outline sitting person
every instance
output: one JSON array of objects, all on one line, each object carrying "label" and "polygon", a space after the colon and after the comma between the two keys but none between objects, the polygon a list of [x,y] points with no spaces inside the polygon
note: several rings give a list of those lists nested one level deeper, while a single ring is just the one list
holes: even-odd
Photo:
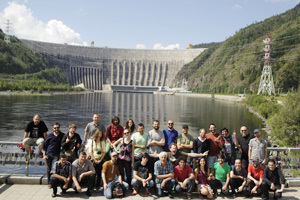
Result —
[{"label": "sitting person", "polygon": [[206,163],[206,161],[204,157],[203,157],[199,159],[201,160],[195,160],[196,162],[196,169],[194,170],[196,179],[195,178],[195,182],[197,185],[197,189],[200,195],[200,197],[203,195],[207,197],[208,199],[212,199],[213,197],[213,192],[209,184],[208,179],[208,169]]},{"label": "sitting person", "polygon": [[248,167],[248,192],[247,197],[251,197],[256,191],[259,194],[263,193],[262,192],[261,185],[263,181],[263,179],[264,169],[260,166],[259,161],[260,160],[256,157],[252,159],[252,165],[251,163]]},{"label": "sitting person", "polygon": [[[175,183],[174,176],[174,172],[172,164],[170,161],[167,161],[167,153],[163,151],[159,154],[159,160],[155,162],[154,167],[155,182],[156,184],[157,195],[160,197],[164,195],[168,195],[170,197],[168,198],[173,198],[173,195],[171,193],[173,186],[174,188]],[[167,189],[167,193],[162,192]]]},{"label": "sitting person", "polygon": [[141,159],[143,160],[135,162],[133,172],[133,178],[131,183],[133,188],[133,192],[132,194],[136,195],[138,192],[138,187],[141,186],[145,188],[145,190],[146,194],[150,194],[150,187],[151,189],[154,185],[154,181],[152,180],[153,170],[152,164],[147,161],[149,161],[149,157],[148,153],[141,152]]},{"label": "sitting person", "polygon": [[87,159],[87,155],[86,152],[82,152],[79,154],[79,158],[75,160],[72,164],[72,176],[73,184],[72,186],[75,191],[75,193],[82,192],[82,190],[81,186],[86,185],[88,185],[88,190],[87,188],[86,194],[87,196],[91,196],[91,191],[93,190],[95,179],[95,173],[96,173],[91,161]]},{"label": "sitting person", "polygon": [[[122,181],[122,178],[120,174],[118,164],[117,166],[118,155],[116,152],[112,152],[111,155],[111,160],[106,161],[103,165],[102,169],[102,173],[103,187],[104,195],[107,199],[111,199],[113,196],[113,187],[114,187],[116,183],[119,183],[121,185],[123,192],[123,197],[125,193],[129,186],[127,182]],[[117,175],[118,176],[118,180],[115,180],[115,176]]]},{"label": "sitting person", "polygon": [[285,179],[281,170],[275,165],[275,161],[274,159],[270,159],[268,162],[268,166],[264,169],[264,173],[262,186],[263,194],[263,199],[269,199],[269,190],[273,191],[274,192],[274,196],[273,199],[277,199],[282,197],[282,193],[285,185]]},{"label": "sitting person", "polygon": [[214,163],[214,164],[211,169],[212,172],[209,177],[208,180],[211,180],[211,185],[214,193],[214,197],[217,198],[218,194],[217,193],[217,189],[221,188],[221,194],[223,195],[227,195],[229,192],[230,174],[230,166],[226,163],[224,161],[225,157],[223,154],[220,154],[216,157],[218,157],[218,162]]},{"label": "sitting person", "polygon": [[178,165],[174,168],[174,172],[175,178],[177,184],[175,187],[175,191],[180,193],[182,190],[186,190],[187,192],[187,199],[190,200],[191,198],[191,194],[193,189],[195,176],[190,166],[188,165],[186,165],[186,161],[185,157],[182,157],[178,159],[179,161],[179,165]]},{"label": "sitting person", "polygon": [[60,157],[59,161],[57,161],[53,164],[51,172],[52,176],[51,177],[51,185],[53,189],[53,192],[52,197],[56,197],[57,191],[57,186],[61,185],[62,193],[66,193],[66,191],[70,186],[71,182],[72,166],[71,164],[67,159],[66,155],[62,154]]},{"label": "sitting person", "polygon": [[232,191],[232,194],[234,198],[236,193],[235,189],[236,190],[237,188],[237,193],[240,194],[244,193],[246,192],[246,188],[247,176],[247,171],[243,168],[242,167],[241,159],[236,159],[235,161],[235,165],[231,167],[230,178],[230,183]]}]

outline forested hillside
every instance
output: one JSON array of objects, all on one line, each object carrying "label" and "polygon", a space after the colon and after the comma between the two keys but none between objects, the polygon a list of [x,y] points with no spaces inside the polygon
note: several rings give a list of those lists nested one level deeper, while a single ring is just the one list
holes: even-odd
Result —
[{"label": "forested hillside", "polygon": [[260,79],[264,63],[264,45],[263,41],[267,33],[271,33],[271,64],[273,72],[275,88],[282,88],[283,93],[293,88],[298,88],[300,81],[300,3],[296,7],[282,14],[268,18],[264,21],[255,23],[239,31],[233,36],[229,38],[221,44],[217,43],[206,50],[191,62],[183,67],[176,77],[177,80],[188,79],[188,88],[194,91],[209,93],[234,93],[245,92],[257,92]]}]

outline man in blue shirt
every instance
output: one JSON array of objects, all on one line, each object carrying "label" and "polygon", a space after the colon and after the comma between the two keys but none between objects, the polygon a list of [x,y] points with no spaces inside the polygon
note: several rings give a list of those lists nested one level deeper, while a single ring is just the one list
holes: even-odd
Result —
[{"label": "man in blue shirt", "polygon": [[168,123],[168,128],[167,128],[164,130],[163,131],[165,138],[165,143],[164,150],[168,152],[169,152],[169,147],[172,142],[175,143],[176,143],[178,135],[178,132],[173,128],[174,124],[175,123],[171,120],[169,120]]},{"label": "man in blue shirt", "polygon": [[[60,152],[61,142],[64,135],[64,133],[60,132],[60,125],[59,123],[55,123],[53,126],[53,133],[48,134],[43,147],[43,157],[47,165],[47,172],[48,180],[48,184],[50,184],[50,173],[52,166],[57,160],[58,162]],[[52,185],[49,185],[49,186],[50,187]]]}]

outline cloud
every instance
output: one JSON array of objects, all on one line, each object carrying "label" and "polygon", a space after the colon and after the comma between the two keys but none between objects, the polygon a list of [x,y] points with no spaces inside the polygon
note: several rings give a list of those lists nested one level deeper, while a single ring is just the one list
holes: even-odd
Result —
[{"label": "cloud", "polygon": [[12,24],[12,29],[14,33],[18,38],[25,39],[41,41],[45,42],[58,43],[65,43],[77,45],[83,45],[88,46],[87,42],[82,41],[79,33],[77,33],[72,29],[66,25],[61,21],[54,19],[50,20],[46,23],[43,22],[34,17],[32,11],[23,4],[19,4],[15,2],[10,2],[6,8],[0,14],[0,24],[4,24],[8,18]]},{"label": "cloud", "polygon": [[180,45],[178,44],[171,44],[165,47],[164,46],[163,47],[161,43],[156,43],[155,45],[154,43],[153,49],[180,49]]},{"label": "cloud", "polygon": [[147,49],[145,44],[137,44],[136,47],[136,49]]},{"label": "cloud", "polygon": [[81,8],[75,11],[75,14],[78,16],[86,16],[87,14],[87,13],[82,6]]},{"label": "cloud", "polygon": [[236,3],[233,7],[233,9],[241,9],[243,7],[241,5],[237,4]]}]

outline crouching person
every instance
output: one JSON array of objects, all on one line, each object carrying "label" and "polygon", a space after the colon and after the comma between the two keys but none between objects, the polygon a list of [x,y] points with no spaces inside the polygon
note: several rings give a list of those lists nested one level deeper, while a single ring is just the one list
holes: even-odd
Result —
[{"label": "crouching person", "polygon": [[179,163],[174,169],[175,179],[177,184],[175,188],[176,193],[177,192],[181,192],[182,190],[186,190],[187,192],[187,199],[190,200],[191,198],[191,194],[195,183],[194,178],[195,180],[195,175],[194,175],[192,170],[190,166],[185,164],[187,163],[186,162],[185,157],[182,157],[178,159]]},{"label": "crouching person", "polygon": [[52,197],[56,197],[57,191],[57,186],[61,186],[62,192],[62,193],[66,193],[66,191],[70,186],[71,182],[72,166],[70,162],[66,160],[68,159],[67,158],[65,154],[61,154],[60,157],[59,161],[57,161],[53,164],[51,172],[52,176],[51,177],[51,183],[53,190],[53,192]]},{"label": "crouching person", "polygon": [[237,159],[235,160],[235,164],[236,165],[232,166],[232,169],[230,173],[230,183],[233,197],[237,196],[236,195],[236,188],[237,190],[237,194],[240,195],[244,193],[245,195],[247,191],[245,185],[246,187],[247,177],[247,171],[243,168],[242,167],[241,159]]},{"label": "crouching person", "polygon": [[154,181],[152,180],[153,170],[153,164],[147,161],[149,161],[149,157],[148,153],[146,153],[142,152],[141,154],[140,152],[141,158],[143,160],[135,162],[133,172],[133,178],[131,184],[133,188],[133,193],[131,193],[135,195],[139,192],[138,191],[139,186],[142,186],[144,189],[145,187],[145,192],[146,194],[150,194],[150,187],[151,189],[154,185]]},{"label": "crouching person", "polygon": [[82,190],[81,186],[86,185],[88,186],[86,193],[87,196],[91,196],[91,191],[93,190],[95,181],[95,170],[93,166],[91,161],[87,159],[87,155],[86,152],[82,152],[79,154],[79,158],[75,160],[72,164],[72,172],[73,188],[75,191],[75,193],[82,192]]},{"label": "crouching person", "polygon": [[[161,152],[159,155],[159,160],[155,162],[154,167],[155,182],[156,184],[157,195],[160,197],[164,195],[168,195],[170,197],[168,198],[173,198],[173,195],[171,193],[173,186],[174,188],[175,183],[174,176],[174,172],[172,163],[169,161],[167,161],[167,153],[165,152]],[[164,190],[167,190],[167,193],[164,193]]]},{"label": "crouching person", "polygon": [[[122,181],[122,178],[120,174],[117,162],[118,156],[117,158],[118,154],[116,152],[112,152],[111,155],[111,160],[107,161],[103,164],[102,171],[103,187],[104,191],[104,195],[107,199],[111,199],[113,196],[113,188],[117,182],[118,183],[119,183],[123,191],[123,195],[124,197],[125,193],[129,186],[127,182]],[[118,176],[118,180],[115,180],[115,176],[117,175]]]}]

